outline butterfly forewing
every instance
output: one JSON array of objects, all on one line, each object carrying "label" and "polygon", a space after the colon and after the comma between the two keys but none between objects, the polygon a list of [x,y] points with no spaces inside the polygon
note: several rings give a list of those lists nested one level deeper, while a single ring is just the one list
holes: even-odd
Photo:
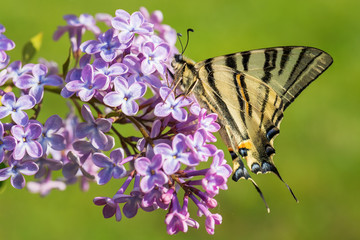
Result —
[{"label": "butterfly forewing", "polygon": [[[279,47],[255,50],[242,52],[216,57],[211,60],[211,64],[225,66],[247,74],[266,83],[283,99],[285,108],[314,80],[331,65],[332,61],[331,56],[321,50],[310,47],[290,47]],[[196,64],[195,67],[199,69],[210,61],[206,60]]]}]

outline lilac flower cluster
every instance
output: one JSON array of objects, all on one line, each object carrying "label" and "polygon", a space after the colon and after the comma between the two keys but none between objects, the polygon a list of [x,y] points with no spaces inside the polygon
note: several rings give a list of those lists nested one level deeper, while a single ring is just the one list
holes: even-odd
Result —
[{"label": "lilac flower cluster", "polygon": [[[53,36],[55,41],[68,32],[76,66],[66,71],[66,75],[59,75],[48,62],[22,65],[20,61],[9,63],[5,51],[10,50],[15,46],[12,41],[0,35],[0,64],[4,65],[0,75],[1,90],[0,123],[0,182],[10,178],[12,187],[20,189],[26,185],[30,192],[46,195],[53,189],[64,190],[68,184],[79,182],[82,190],[88,190],[90,182],[96,181],[101,186],[114,179],[122,184],[112,197],[96,197],[93,203],[103,207],[103,217],[108,218],[115,216],[116,221],[121,221],[122,213],[128,218],[134,217],[140,208],[146,211],[161,209],[167,210],[165,222],[169,235],[187,231],[188,227],[199,228],[200,224],[190,216],[188,205],[192,202],[198,209],[198,216],[205,216],[205,229],[210,234],[214,234],[215,225],[221,224],[223,217],[210,211],[218,205],[215,197],[220,189],[227,190],[227,182],[232,170],[224,159],[224,153],[212,144],[216,139],[213,134],[221,127],[216,123],[217,115],[200,108],[193,96],[176,96],[181,93],[173,87],[173,81],[167,71],[172,71],[170,63],[175,52],[176,32],[170,26],[162,24],[163,15],[158,10],[150,15],[144,7],[139,11],[130,14],[123,10],[117,10],[114,17],[106,14],[97,14],[96,19],[89,15],[84,14],[79,17],[72,15],[64,16],[67,26],[60,26]],[[66,117],[52,115],[43,123],[37,120],[42,104],[47,104],[42,98],[47,91],[55,92],[74,103]],[[95,34],[95,40],[82,41],[82,36],[87,30]],[[136,127],[137,136],[127,136],[126,126]],[[97,22],[103,22],[110,28],[104,32],[100,32]],[[27,183],[23,175],[34,175],[35,180]],[[53,172],[62,170],[62,178]],[[0,24],[0,34],[5,31]]]}]

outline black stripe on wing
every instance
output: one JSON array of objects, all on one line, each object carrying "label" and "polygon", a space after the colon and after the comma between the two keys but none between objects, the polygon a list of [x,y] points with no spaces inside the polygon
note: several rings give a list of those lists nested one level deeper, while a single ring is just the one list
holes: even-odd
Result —
[{"label": "black stripe on wing", "polygon": [[[217,106],[221,108],[225,116],[222,116],[229,122],[230,126],[228,126],[234,129],[234,130],[240,134],[241,134],[241,132],[239,128],[229,110],[227,105],[222,98],[220,93],[216,85],[215,81],[214,74],[211,63],[212,59],[207,59],[205,62],[205,71],[206,69],[208,75],[207,77],[207,81],[214,93],[213,96],[215,99]],[[240,136],[244,139],[246,139],[249,137],[245,136]],[[238,101],[239,101],[240,105],[242,100],[241,98],[240,100],[238,96]],[[200,80],[200,84],[204,84],[204,82]],[[244,118],[243,115],[242,118]],[[241,115],[241,110],[240,113]]]},{"label": "black stripe on wing", "polygon": [[276,67],[276,63],[277,55],[278,51],[277,50],[273,48],[268,48],[270,49],[265,49],[265,53],[264,51],[265,56],[264,69],[263,67],[264,72],[264,76],[261,78],[263,82],[268,83],[270,82],[272,75],[271,71],[273,71]]}]

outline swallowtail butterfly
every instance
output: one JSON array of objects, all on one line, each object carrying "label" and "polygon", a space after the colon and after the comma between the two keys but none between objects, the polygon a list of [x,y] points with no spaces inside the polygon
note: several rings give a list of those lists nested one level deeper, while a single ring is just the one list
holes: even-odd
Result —
[{"label": "swallowtail butterfly", "polygon": [[[261,191],[251,177],[243,162],[244,159],[248,168],[255,174],[273,172],[283,181],[273,161],[275,150],[273,146],[274,139],[279,133],[280,124],[283,117],[283,113],[302,91],[331,65],[333,61],[331,56],[325,52],[316,48],[300,46],[285,46],[240,52],[212,58],[196,63],[180,54],[176,54],[172,63],[175,72],[174,79],[187,94],[193,93],[200,105],[210,111],[218,114],[218,121],[221,125],[220,134],[231,154],[233,161],[233,180],[237,181],[242,178],[251,180],[266,204]],[[289,186],[285,183],[295,199],[297,200]]]}]

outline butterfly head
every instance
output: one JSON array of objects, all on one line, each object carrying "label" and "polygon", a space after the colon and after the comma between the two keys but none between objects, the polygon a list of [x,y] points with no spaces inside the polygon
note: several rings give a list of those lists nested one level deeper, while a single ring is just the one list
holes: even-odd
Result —
[{"label": "butterfly head", "polygon": [[181,54],[175,54],[171,64],[173,68],[175,73],[174,77],[174,81],[178,84],[179,84],[182,90],[188,92],[190,87],[194,81],[196,77],[195,62],[189,59],[188,59]]}]

